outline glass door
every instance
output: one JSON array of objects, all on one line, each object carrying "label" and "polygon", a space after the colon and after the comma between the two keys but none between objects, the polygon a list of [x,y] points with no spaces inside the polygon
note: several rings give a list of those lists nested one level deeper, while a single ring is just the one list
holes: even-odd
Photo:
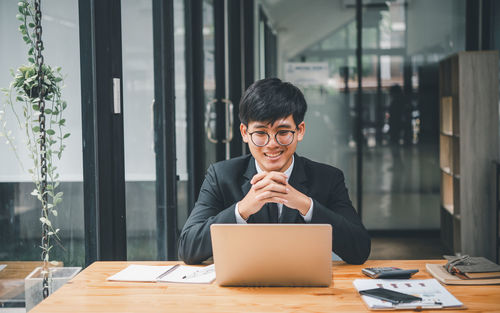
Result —
[{"label": "glass door", "polygon": [[[157,249],[156,182],[156,163],[154,139],[155,132],[153,103],[154,99],[154,74],[152,4],[152,0],[121,0],[122,16],[123,91],[124,146],[125,164],[125,189],[127,232],[127,260],[156,260],[158,253]],[[135,23],[126,23],[131,20]]]}]

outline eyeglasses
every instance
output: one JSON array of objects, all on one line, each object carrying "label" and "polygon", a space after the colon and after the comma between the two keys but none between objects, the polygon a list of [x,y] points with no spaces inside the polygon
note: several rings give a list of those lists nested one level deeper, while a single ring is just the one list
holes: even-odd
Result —
[{"label": "eyeglasses", "polygon": [[[296,131],[290,130],[278,130],[274,136],[275,140],[279,145],[283,146],[287,146],[292,143],[294,139],[294,135]],[[253,143],[257,146],[260,147],[266,146],[270,142],[271,135],[266,132],[262,131],[257,131],[249,133],[249,134]]]}]

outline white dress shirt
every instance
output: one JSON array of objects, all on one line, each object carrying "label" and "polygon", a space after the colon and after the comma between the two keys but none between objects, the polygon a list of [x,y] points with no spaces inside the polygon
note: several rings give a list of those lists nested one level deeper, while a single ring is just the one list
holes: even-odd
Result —
[{"label": "white dress shirt", "polygon": [[[309,223],[312,219],[313,206],[313,202],[311,198],[308,198],[311,200],[311,204],[309,210],[306,214],[301,216],[304,218],[305,223]],[[238,210],[238,202],[235,206],[235,214],[236,220],[238,224],[247,224],[247,223],[241,216]],[[289,179],[293,169],[294,163],[294,156],[292,156],[292,162],[288,169],[283,173],[287,176],[287,183]],[[282,203],[277,203],[278,209],[278,216],[281,216],[283,205]],[[257,172],[258,173],[264,172],[263,171],[259,166],[256,160],[255,159],[255,164]]]}]

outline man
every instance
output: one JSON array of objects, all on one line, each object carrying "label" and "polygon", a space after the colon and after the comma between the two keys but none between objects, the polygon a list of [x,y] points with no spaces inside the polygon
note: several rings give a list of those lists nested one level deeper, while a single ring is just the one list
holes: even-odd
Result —
[{"label": "man", "polygon": [[258,80],[245,92],[240,103],[240,131],[244,142],[248,144],[251,154],[216,163],[209,167],[197,201],[180,235],[179,248],[179,257],[188,264],[199,263],[212,256],[210,225],[216,223],[327,223],[332,225],[332,250],[347,263],[362,264],[369,256],[371,243],[368,234],[350,201],[342,173],[339,169],[298,156],[295,152],[298,142],[304,138],[305,128],[304,117],[307,107],[303,94],[297,87],[276,78]]}]

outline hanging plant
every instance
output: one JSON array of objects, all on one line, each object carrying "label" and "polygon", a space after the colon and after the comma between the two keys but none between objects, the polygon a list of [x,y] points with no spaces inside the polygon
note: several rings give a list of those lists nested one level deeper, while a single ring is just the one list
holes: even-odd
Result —
[{"label": "hanging plant", "polygon": [[16,157],[23,167],[16,145],[16,141],[8,127],[5,114],[13,114],[18,127],[24,132],[25,145],[32,163],[28,170],[36,187],[31,194],[37,198],[41,206],[41,212],[40,221],[42,225],[41,254],[44,265],[42,270],[44,286],[43,294],[45,298],[48,294],[49,264],[54,264],[58,262],[51,262],[49,255],[54,242],[60,244],[59,229],[55,227],[51,221],[51,216],[56,216],[63,197],[63,192],[57,192],[59,184],[59,176],[55,163],[60,159],[65,148],[64,142],[71,134],[65,131],[66,121],[63,114],[68,105],[61,97],[61,90],[63,86],[63,78],[60,67],[52,67],[44,63],[41,19],[40,0],[24,0],[18,3],[18,12],[16,16],[20,23],[19,30],[28,48],[27,57],[27,65],[20,66],[16,71],[10,70],[13,80],[8,89],[2,89],[5,96],[3,103],[3,109],[0,113],[1,127],[0,136],[4,137],[14,152]]}]

